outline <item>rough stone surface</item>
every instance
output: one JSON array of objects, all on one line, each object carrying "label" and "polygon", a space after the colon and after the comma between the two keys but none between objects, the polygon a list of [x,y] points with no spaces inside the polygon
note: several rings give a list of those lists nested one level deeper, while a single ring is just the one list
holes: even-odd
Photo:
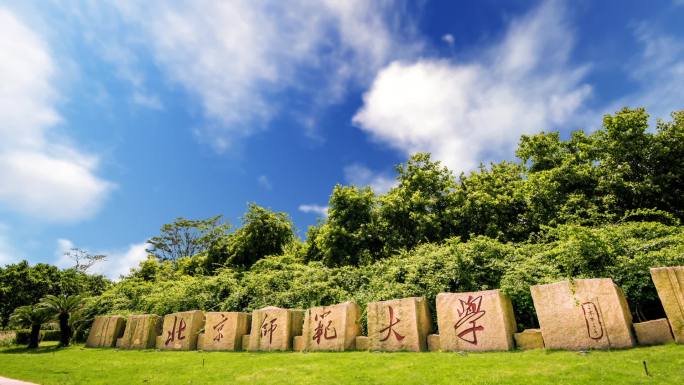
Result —
[{"label": "rough stone surface", "polygon": [[459,293],[439,293],[436,299],[437,315],[441,347],[442,351],[479,351],[510,350],[514,347],[513,334],[517,330],[510,298],[498,290],[488,290],[484,291]]},{"label": "rough stone surface", "polygon": [[514,334],[515,343],[518,348],[523,350],[542,349],[545,347],[543,337],[540,329],[526,329],[522,332]]},{"label": "rough stone surface", "polygon": [[156,343],[156,338],[161,331],[162,323],[162,317],[152,314],[145,314],[143,315],[132,315],[128,316],[123,336],[117,340],[117,347],[125,349],[143,349],[154,348]]},{"label": "rough stone surface", "polygon": [[204,332],[199,335],[198,340],[198,350],[213,351],[218,351],[223,350],[234,351],[242,349],[242,336],[249,334],[251,323],[251,315],[248,313],[234,312],[207,312],[205,315]]},{"label": "rough stone surface", "polygon": [[566,281],[551,284],[531,286],[531,293],[546,348],[576,350],[618,348],[626,348],[634,346],[635,341],[632,332],[632,323],[631,314],[621,289],[615,285],[611,279],[598,278],[600,279],[577,279],[572,282]]},{"label": "rough stone surface", "polygon": [[440,343],[440,335],[436,334],[429,334],[427,338],[428,351],[433,352],[437,352],[441,350]]},{"label": "rough stone surface", "polygon": [[354,349],[356,336],[360,334],[360,308],[355,302],[345,302],[340,304],[329,306],[316,307],[306,310],[304,321],[303,333],[305,349],[309,351],[342,351]]},{"label": "rough stone surface", "polygon": [[645,346],[666,344],[674,341],[671,331],[669,321],[665,318],[664,318],[633,324],[637,340],[639,344]]},{"label": "rough stone surface", "polygon": [[292,350],[293,336],[302,335],[302,331],[304,314],[303,310],[286,309],[275,307],[267,307],[253,312],[252,317],[251,332],[248,351]]},{"label": "rough stone surface", "polygon": [[359,351],[365,351],[369,350],[369,338],[366,336],[357,336],[355,339],[355,349]]},{"label": "rough stone surface", "polygon": [[304,336],[294,336],[293,341],[293,350],[297,352],[303,352],[305,349],[305,341]]},{"label": "rough stone surface", "polygon": [[672,330],[676,342],[680,344],[684,343],[684,266],[676,267],[659,267],[650,269],[651,275]]},{"label": "rough stone surface", "polygon": [[[247,334],[242,336],[242,342],[241,347],[242,345],[242,350],[246,351],[249,349],[249,345],[250,339],[251,338],[250,334]],[[250,326],[251,328],[251,325]]]},{"label": "rough stone surface", "polygon": [[126,320],[123,316],[99,316],[94,319],[85,345],[88,347],[115,347],[116,345],[117,339],[123,336]]},{"label": "rough stone surface", "polygon": [[427,336],[431,330],[431,321],[430,314],[426,299],[422,297],[412,297],[401,299],[368,303],[367,311],[368,327],[369,349],[375,351],[425,351],[427,347]]},{"label": "rough stone surface", "polygon": [[202,311],[193,311],[181,312],[169,314],[164,317],[162,334],[158,336],[156,345],[158,349],[167,350],[196,350],[199,332],[203,326],[205,317]]}]

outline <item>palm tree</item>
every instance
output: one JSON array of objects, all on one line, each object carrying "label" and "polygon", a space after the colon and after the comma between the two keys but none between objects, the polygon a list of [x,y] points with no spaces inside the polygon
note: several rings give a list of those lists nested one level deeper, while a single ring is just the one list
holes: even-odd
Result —
[{"label": "palm tree", "polygon": [[23,327],[30,327],[30,332],[28,348],[37,348],[39,344],[41,325],[53,319],[53,314],[49,311],[41,306],[35,305],[27,305],[16,308],[10,317],[10,321],[15,325]]},{"label": "palm tree", "polygon": [[42,298],[39,304],[42,308],[46,309],[54,316],[56,316],[59,322],[60,330],[60,346],[64,347],[68,346],[72,335],[69,319],[71,314],[76,311],[79,310],[82,304],[82,298],[77,295],[71,296],[63,295],[59,296],[51,295],[47,295],[46,297]]}]

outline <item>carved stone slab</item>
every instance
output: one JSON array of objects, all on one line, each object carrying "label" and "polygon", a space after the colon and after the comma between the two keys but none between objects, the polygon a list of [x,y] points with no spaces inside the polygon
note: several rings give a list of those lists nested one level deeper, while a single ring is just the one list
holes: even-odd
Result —
[{"label": "carved stone slab", "polygon": [[650,269],[651,275],[667,317],[669,321],[675,341],[680,344],[684,343],[684,266],[676,267],[662,267]]},{"label": "carved stone slab", "polygon": [[86,343],[86,347],[115,347],[118,338],[119,338],[123,335],[126,322],[125,318],[121,316],[99,316],[94,318]]},{"label": "carved stone slab", "polygon": [[459,293],[441,293],[437,295],[436,302],[441,350],[446,351],[480,351],[509,350],[514,347],[513,333],[517,330],[511,302],[509,298],[499,290],[488,290],[484,291]]},{"label": "carved stone slab", "polygon": [[400,299],[368,303],[367,311],[368,327],[369,349],[375,351],[425,351],[427,347],[427,336],[431,330],[431,321],[430,314],[426,299],[422,296]]},{"label": "carved stone slab", "polygon": [[156,338],[156,348],[163,350],[196,350],[199,332],[204,324],[204,312],[197,310],[193,311],[181,312],[169,314],[164,317],[162,334]]},{"label": "carved stone slab", "polygon": [[632,332],[632,317],[621,289],[615,285],[611,279],[601,278],[599,279],[577,279],[572,282],[566,281],[551,284],[532,286],[531,291],[543,338],[546,348],[577,350],[592,349],[625,348],[634,346],[635,341]]},{"label": "carved stone slab", "polygon": [[145,314],[143,315],[132,315],[128,316],[123,336],[117,340],[117,347],[125,349],[143,349],[154,348],[156,343],[156,338],[161,331],[162,319],[160,316],[152,314]]},{"label": "carved stone slab", "polygon": [[305,313],[303,333],[305,349],[309,351],[337,351],[354,350],[356,337],[360,334],[360,308],[355,302],[345,302],[337,305],[310,308]]},{"label": "carved stone slab", "polygon": [[275,307],[267,307],[254,311],[252,315],[251,333],[249,343],[249,350],[253,351],[292,350],[294,336],[302,335],[302,331],[304,314],[303,310],[286,309]]},{"label": "carved stone slab", "polygon": [[209,351],[217,351],[224,350],[231,351],[242,350],[242,336],[249,334],[251,323],[251,315],[248,313],[234,312],[206,312],[205,317],[204,332],[199,334],[198,341],[198,349]]}]

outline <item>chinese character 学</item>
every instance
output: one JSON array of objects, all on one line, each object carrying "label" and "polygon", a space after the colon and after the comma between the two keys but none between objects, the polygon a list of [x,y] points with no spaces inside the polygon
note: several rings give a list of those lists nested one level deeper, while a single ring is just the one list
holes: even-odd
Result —
[{"label": "chinese character \u5b66", "polygon": [[458,319],[454,327],[459,338],[474,345],[477,345],[477,332],[485,330],[482,325],[477,325],[476,322],[485,315],[485,311],[481,309],[482,296],[475,297],[469,296],[466,302],[459,298],[461,309],[457,309],[458,315]]},{"label": "chinese character \u5b66", "polygon": [[315,333],[313,338],[320,346],[320,341],[322,336],[325,340],[335,339],[337,336],[336,329],[331,326],[333,322],[332,320],[328,320],[326,325],[324,325],[324,320],[332,311],[328,311],[320,314],[315,314],[315,321],[318,321],[318,325],[315,329]]},{"label": "chinese character \u5b66", "polygon": [[262,322],[261,326],[262,332],[262,336],[266,336],[268,333],[269,337],[269,346],[272,342],[273,333],[277,328],[278,326],[276,322],[277,322],[277,318],[274,318],[269,321],[271,322],[267,322],[268,314],[265,314],[264,319]]},{"label": "chinese character \u5b66", "polygon": [[180,341],[186,338],[183,334],[186,328],[186,324],[182,317],[178,323],[178,317],[174,315],[174,320],[173,327],[171,331],[167,331],[167,338],[165,344],[167,346],[176,339]]},{"label": "chinese character \u5b66", "polygon": [[222,333],[222,331],[226,322],[228,318],[223,314],[221,314],[222,320],[215,324],[212,328],[216,331],[216,335],[213,339],[214,341],[219,342],[224,336]]},{"label": "chinese character \u5b66", "polygon": [[397,341],[404,340],[405,336],[400,335],[397,331],[392,328],[400,322],[400,319],[394,317],[394,309],[390,306],[388,307],[389,313],[389,325],[378,332],[381,334],[387,332],[386,336],[379,341],[383,342],[387,340],[393,333]]}]

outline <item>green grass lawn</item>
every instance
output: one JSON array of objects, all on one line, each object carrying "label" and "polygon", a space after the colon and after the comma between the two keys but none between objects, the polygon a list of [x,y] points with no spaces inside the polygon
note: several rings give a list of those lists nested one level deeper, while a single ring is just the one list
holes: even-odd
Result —
[{"label": "green grass lawn", "polygon": [[[605,383],[654,384],[684,384],[684,346],[669,345],[664,346],[616,351],[595,351],[584,353],[539,350],[535,351],[496,353],[371,353],[365,352],[323,353],[163,352],[153,350],[139,351],[124,351],[113,349],[90,349],[75,345],[64,350],[49,345],[33,352],[20,347],[0,348],[0,375],[43,384],[322,384],[451,384],[464,383],[487,384],[592,384]],[[646,376],[642,361],[646,361],[651,376]]]}]

